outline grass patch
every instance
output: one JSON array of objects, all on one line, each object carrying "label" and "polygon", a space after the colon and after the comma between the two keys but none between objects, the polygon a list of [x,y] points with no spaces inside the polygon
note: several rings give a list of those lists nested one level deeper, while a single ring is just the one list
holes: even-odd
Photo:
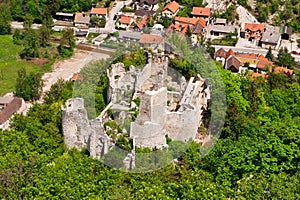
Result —
[{"label": "grass patch", "polygon": [[228,38],[223,38],[221,39],[216,39],[212,40],[212,44],[215,45],[222,45],[231,46],[235,46],[237,42],[237,39],[236,38],[226,39]]},{"label": "grass patch", "polygon": [[97,33],[89,33],[87,37],[88,40],[95,38],[101,34]]},{"label": "grass patch", "polygon": [[22,49],[22,46],[20,46],[13,44],[13,41],[10,35],[0,35],[0,95],[4,95],[3,94],[8,92],[15,91],[15,87],[17,75],[17,72],[23,67],[26,69],[27,73],[33,72],[35,73],[40,72],[44,72],[49,71],[50,67],[45,65],[44,63],[42,64],[35,64],[31,62],[24,60],[23,60],[19,57],[19,53]]}]

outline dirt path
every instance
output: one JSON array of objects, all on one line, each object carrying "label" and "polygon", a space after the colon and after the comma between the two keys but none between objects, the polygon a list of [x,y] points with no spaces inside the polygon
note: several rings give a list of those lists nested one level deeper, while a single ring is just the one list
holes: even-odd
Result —
[{"label": "dirt path", "polygon": [[86,51],[75,49],[74,55],[69,59],[59,61],[53,64],[52,69],[52,71],[44,74],[42,78],[44,82],[43,93],[47,92],[55,82],[59,79],[69,80],[75,72],[79,72],[81,68],[85,66],[87,63],[109,57],[107,54],[102,54],[102,53]]}]

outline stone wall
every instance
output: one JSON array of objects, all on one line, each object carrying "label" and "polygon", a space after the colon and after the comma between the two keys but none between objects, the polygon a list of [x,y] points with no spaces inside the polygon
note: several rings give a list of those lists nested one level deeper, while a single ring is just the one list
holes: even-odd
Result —
[{"label": "stone wall", "polygon": [[146,65],[145,66],[141,72],[137,75],[137,78],[135,87],[135,91],[141,91],[142,89],[142,87],[146,80],[150,78],[151,74],[152,65],[151,63]]},{"label": "stone wall", "polygon": [[135,138],[135,142],[137,146],[154,148],[155,147],[159,148],[166,145],[166,140],[164,131],[164,127],[166,119],[166,112],[167,92],[166,88],[162,88],[157,91],[146,91],[141,97],[141,103],[139,109],[139,114],[135,122],[131,122],[130,135],[131,138]]},{"label": "stone wall", "polygon": [[68,149],[75,148],[79,150],[86,148],[90,153],[93,158],[99,158],[107,152],[109,148],[113,146],[113,144],[105,133],[103,127],[101,126],[100,119],[88,120],[87,112],[84,106],[84,100],[81,98],[73,98],[66,101],[66,107],[62,106],[62,121],[64,141]]}]

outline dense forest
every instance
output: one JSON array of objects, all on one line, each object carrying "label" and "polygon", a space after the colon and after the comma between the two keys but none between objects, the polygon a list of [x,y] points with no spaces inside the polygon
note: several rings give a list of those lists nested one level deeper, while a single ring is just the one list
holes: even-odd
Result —
[{"label": "dense forest", "polygon": [[[300,181],[299,164],[300,126],[300,81],[298,76],[294,77],[269,72],[267,80],[234,75],[229,71],[223,69],[219,64],[207,60],[200,50],[189,51],[176,37],[177,45],[181,45],[182,56],[174,58],[171,63],[187,77],[199,72],[206,77],[210,77],[214,86],[213,99],[219,97],[222,109],[216,105],[216,125],[221,123],[218,116],[226,115],[220,138],[209,153],[204,157],[200,156],[201,148],[197,143],[192,143],[184,154],[179,158],[177,162],[159,170],[146,173],[127,173],[105,166],[102,161],[92,159],[85,150],[80,152],[74,149],[66,150],[63,141],[60,108],[64,101],[72,96],[73,88],[77,86],[72,82],[65,82],[61,80],[52,86],[51,90],[45,95],[45,101],[43,105],[35,104],[30,110],[27,116],[18,115],[13,119],[11,131],[0,131],[0,197],[4,199],[26,199],[37,198],[64,199],[208,199],[300,199],[299,185]],[[222,92],[218,85],[222,82],[225,88],[227,108],[220,100]],[[103,61],[90,64],[94,69],[102,69],[107,63]],[[100,81],[95,93],[103,93],[103,86]],[[139,57],[137,61],[131,59],[131,62],[145,62]],[[132,55],[142,55],[144,52],[137,52]],[[84,90],[86,95],[93,90]],[[165,157],[158,157],[158,163]],[[194,66],[190,64],[198,61]],[[206,64],[211,67],[205,69]],[[99,98],[96,94],[95,101]],[[124,60],[124,56],[119,59]]]}]

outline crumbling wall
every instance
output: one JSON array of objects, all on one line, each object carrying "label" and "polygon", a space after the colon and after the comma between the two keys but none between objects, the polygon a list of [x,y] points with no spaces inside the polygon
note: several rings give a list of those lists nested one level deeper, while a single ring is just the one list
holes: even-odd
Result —
[{"label": "crumbling wall", "polygon": [[84,103],[83,99],[79,98],[75,98],[73,99],[69,99],[66,103],[66,107],[62,107],[62,123],[63,129],[64,141],[66,145],[69,149],[74,147],[80,150],[87,147],[87,143],[90,135],[89,128],[89,122],[86,109],[84,107]]},{"label": "crumbling wall", "polygon": [[68,149],[75,148],[79,150],[86,148],[90,153],[93,158],[99,158],[104,155],[113,144],[110,140],[108,136],[104,132],[104,130],[100,122],[100,119],[90,120],[88,118],[86,109],[84,107],[84,100],[81,98],[73,98],[66,101],[66,107],[62,106],[62,121],[64,141]]},{"label": "crumbling wall", "polygon": [[135,138],[135,142],[136,146],[153,148],[155,147],[160,148],[165,145],[166,145],[166,141],[165,134],[163,128],[164,127],[160,124],[153,123],[149,122],[145,122],[145,124],[141,125],[138,124],[134,122],[131,122],[130,132],[130,136],[131,138]]},{"label": "crumbling wall", "polygon": [[152,64],[150,63],[146,65],[145,66],[143,69],[140,73],[138,73],[135,87],[135,91],[141,91],[142,89],[142,87],[146,80],[150,78],[151,74],[151,70],[152,66],[151,66]]}]

